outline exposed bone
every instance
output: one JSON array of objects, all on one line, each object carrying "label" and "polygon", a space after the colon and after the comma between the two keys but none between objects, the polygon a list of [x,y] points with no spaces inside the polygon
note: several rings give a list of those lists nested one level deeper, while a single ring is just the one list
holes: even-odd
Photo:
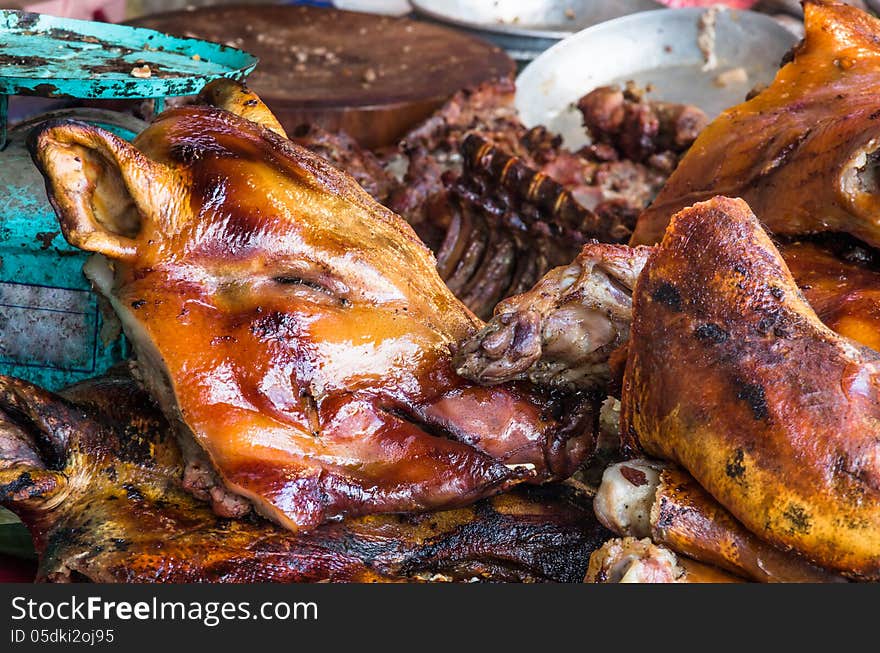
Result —
[{"label": "exposed bone", "polygon": [[662,463],[639,459],[635,459],[609,466],[605,471],[598,491],[594,500],[594,509],[600,522],[618,535],[639,538],[651,537],[652,533],[651,515],[660,482],[660,473],[664,467]]},{"label": "exposed bone", "polygon": [[678,556],[667,548],[656,545],[649,539],[627,538],[610,540],[592,554],[585,582],[590,583],[736,583],[744,581],[718,569]]}]

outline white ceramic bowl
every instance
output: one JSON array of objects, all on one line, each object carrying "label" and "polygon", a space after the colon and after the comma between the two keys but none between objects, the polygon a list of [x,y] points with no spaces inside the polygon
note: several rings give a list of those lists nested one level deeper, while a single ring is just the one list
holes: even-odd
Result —
[{"label": "white ceramic bowl", "polygon": [[[728,107],[741,102],[752,87],[772,81],[783,57],[798,40],[794,35],[767,15],[749,11],[724,10],[719,13],[716,23],[716,52],[718,64],[714,70],[703,70],[705,59],[697,44],[699,16],[706,10],[695,8],[649,11],[618,18],[583,30],[559,42],[528,65],[517,78],[516,106],[526,126],[542,124],[563,136],[567,146],[575,148],[587,143],[580,115],[572,105],[582,96],[598,86],[624,83],[630,79],[642,86],[650,84],[654,89],[649,97],[668,101],[694,104],[713,117]],[[719,85],[719,75],[742,68],[746,79]]]}]

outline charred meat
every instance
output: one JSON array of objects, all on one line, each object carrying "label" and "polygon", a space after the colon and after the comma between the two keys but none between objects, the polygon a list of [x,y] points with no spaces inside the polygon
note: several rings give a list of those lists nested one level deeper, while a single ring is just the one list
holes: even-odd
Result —
[{"label": "charred meat", "polygon": [[124,369],[107,376],[82,383],[56,395],[15,379],[0,376],[0,503],[18,514],[31,531],[39,557],[38,580],[61,582],[392,582],[425,580],[474,581],[578,582],[584,576],[588,555],[608,534],[592,516],[588,506],[574,505],[560,487],[538,488],[483,500],[470,507],[421,515],[372,516],[325,525],[305,534],[295,534],[257,517],[231,519],[218,517],[207,504],[195,499],[182,485],[184,461],[172,428],[159,409]]}]

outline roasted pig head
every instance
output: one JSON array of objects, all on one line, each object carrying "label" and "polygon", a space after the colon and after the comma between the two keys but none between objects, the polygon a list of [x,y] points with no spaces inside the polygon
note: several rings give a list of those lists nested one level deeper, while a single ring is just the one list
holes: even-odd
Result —
[{"label": "roasted pig head", "polygon": [[804,1],[806,37],[794,52],[794,60],[781,68],[773,84],[753,98],[724,112],[701,133],[651,206],[640,216],[631,243],[650,244],[660,240],[671,216],[678,210],[717,195],[743,198],[771,233],[795,235],[830,231],[847,232],[875,246],[880,245],[880,188],[877,181],[880,162],[880,20],[852,6],[811,0]]},{"label": "roasted pig head", "polygon": [[[243,514],[252,502],[258,512],[295,531],[348,515],[417,511],[464,505],[523,481],[540,482],[570,474],[589,451],[592,435],[582,424],[591,422],[585,403],[556,420],[553,405],[526,386],[483,388],[457,377],[450,363],[449,346],[483,325],[451,294],[436,272],[434,258],[405,221],[378,204],[347,175],[265,126],[216,107],[195,106],[168,110],[130,144],[97,127],[74,122],[49,123],[32,135],[31,148],[69,243],[97,253],[84,270],[99,291],[110,300],[134,346],[140,376],[176,427],[190,459],[187,485],[228,517]],[[233,108],[242,104],[240,94],[214,93]],[[209,478],[213,467],[219,473],[220,484]]]},{"label": "roasted pig head", "polygon": [[387,582],[417,580],[549,581],[576,582],[584,576],[589,555],[609,535],[586,506],[569,502],[563,487],[556,485],[520,490],[483,500],[469,507],[420,515],[365,516],[322,526],[306,533],[294,533],[253,515],[240,519],[219,518],[208,505],[184,490],[181,478],[184,462],[170,425],[145,392],[122,370],[53,394],[16,378],[0,377],[0,503],[17,513],[30,529],[39,558],[38,580],[62,582],[84,580],[99,582]]},{"label": "roasted pig head", "polygon": [[633,319],[622,398],[621,431],[631,446],[684,467],[705,490],[753,533],[784,550],[791,548],[820,566],[860,578],[880,579],[880,353],[841,336],[823,324],[803,297],[782,258],[744,201],[717,197],[678,213],[639,277],[633,296]]}]

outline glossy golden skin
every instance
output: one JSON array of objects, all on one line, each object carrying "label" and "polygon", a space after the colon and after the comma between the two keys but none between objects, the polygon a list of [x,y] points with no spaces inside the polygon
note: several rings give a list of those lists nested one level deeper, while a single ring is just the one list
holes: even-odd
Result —
[{"label": "glossy golden skin", "polygon": [[621,431],[631,446],[640,447],[651,455],[676,462],[754,534],[784,549],[793,549],[818,565],[857,577],[880,579],[880,353],[841,337],[823,325],[803,297],[775,247],[743,200],[716,198],[678,213],[638,280],[634,295],[634,316],[622,398]]},{"label": "glossy golden skin", "polygon": [[660,240],[672,214],[683,208],[718,195],[744,198],[770,233],[798,235],[826,231],[847,232],[875,246],[880,245],[880,195],[875,173],[880,155],[880,20],[848,5],[809,0],[804,3],[806,38],[795,51],[794,60],[781,68],[773,83],[754,98],[727,110],[703,130],[651,206],[640,216],[630,244],[651,244]]},{"label": "glossy golden skin", "polygon": [[609,535],[585,508],[568,502],[559,487],[521,490],[482,501],[469,507],[414,516],[368,516],[322,526],[307,533],[293,533],[260,518],[222,519],[183,489],[181,479],[184,462],[169,424],[142,389],[126,373],[114,373],[64,390],[59,396],[20,380],[0,376],[0,503],[18,514],[30,529],[39,558],[38,580],[64,582],[88,580],[95,582],[393,582],[427,580],[468,581],[580,581],[590,552]]},{"label": "glossy golden skin", "polygon": [[660,481],[651,515],[651,539],[655,542],[667,546],[675,552],[728,571],[739,576],[759,582],[791,582],[812,583],[841,581],[841,577],[814,567],[796,555],[784,552],[762,541],[746,529],[696,483],[690,475],[676,468],[667,468],[660,472]]},{"label": "glossy golden skin", "polygon": [[843,260],[826,247],[811,242],[796,242],[779,244],[780,253],[810,305],[825,324],[834,331],[859,343],[880,352],[880,273],[866,265]]},{"label": "glossy golden skin", "polygon": [[31,144],[67,240],[110,261],[112,275],[96,261],[87,271],[101,291],[109,297],[137,351],[141,375],[185,440],[194,436],[229,489],[253,502],[258,512],[295,531],[348,515],[417,511],[465,505],[526,480],[536,482],[569,475],[589,452],[592,435],[581,409],[568,413],[565,424],[552,416],[552,405],[525,386],[482,388],[457,378],[450,365],[449,345],[483,326],[449,291],[436,273],[433,257],[406,222],[372,200],[349,176],[266,128],[218,108],[190,107],[165,111],[131,146],[99,128],[70,122],[45,126]]}]

